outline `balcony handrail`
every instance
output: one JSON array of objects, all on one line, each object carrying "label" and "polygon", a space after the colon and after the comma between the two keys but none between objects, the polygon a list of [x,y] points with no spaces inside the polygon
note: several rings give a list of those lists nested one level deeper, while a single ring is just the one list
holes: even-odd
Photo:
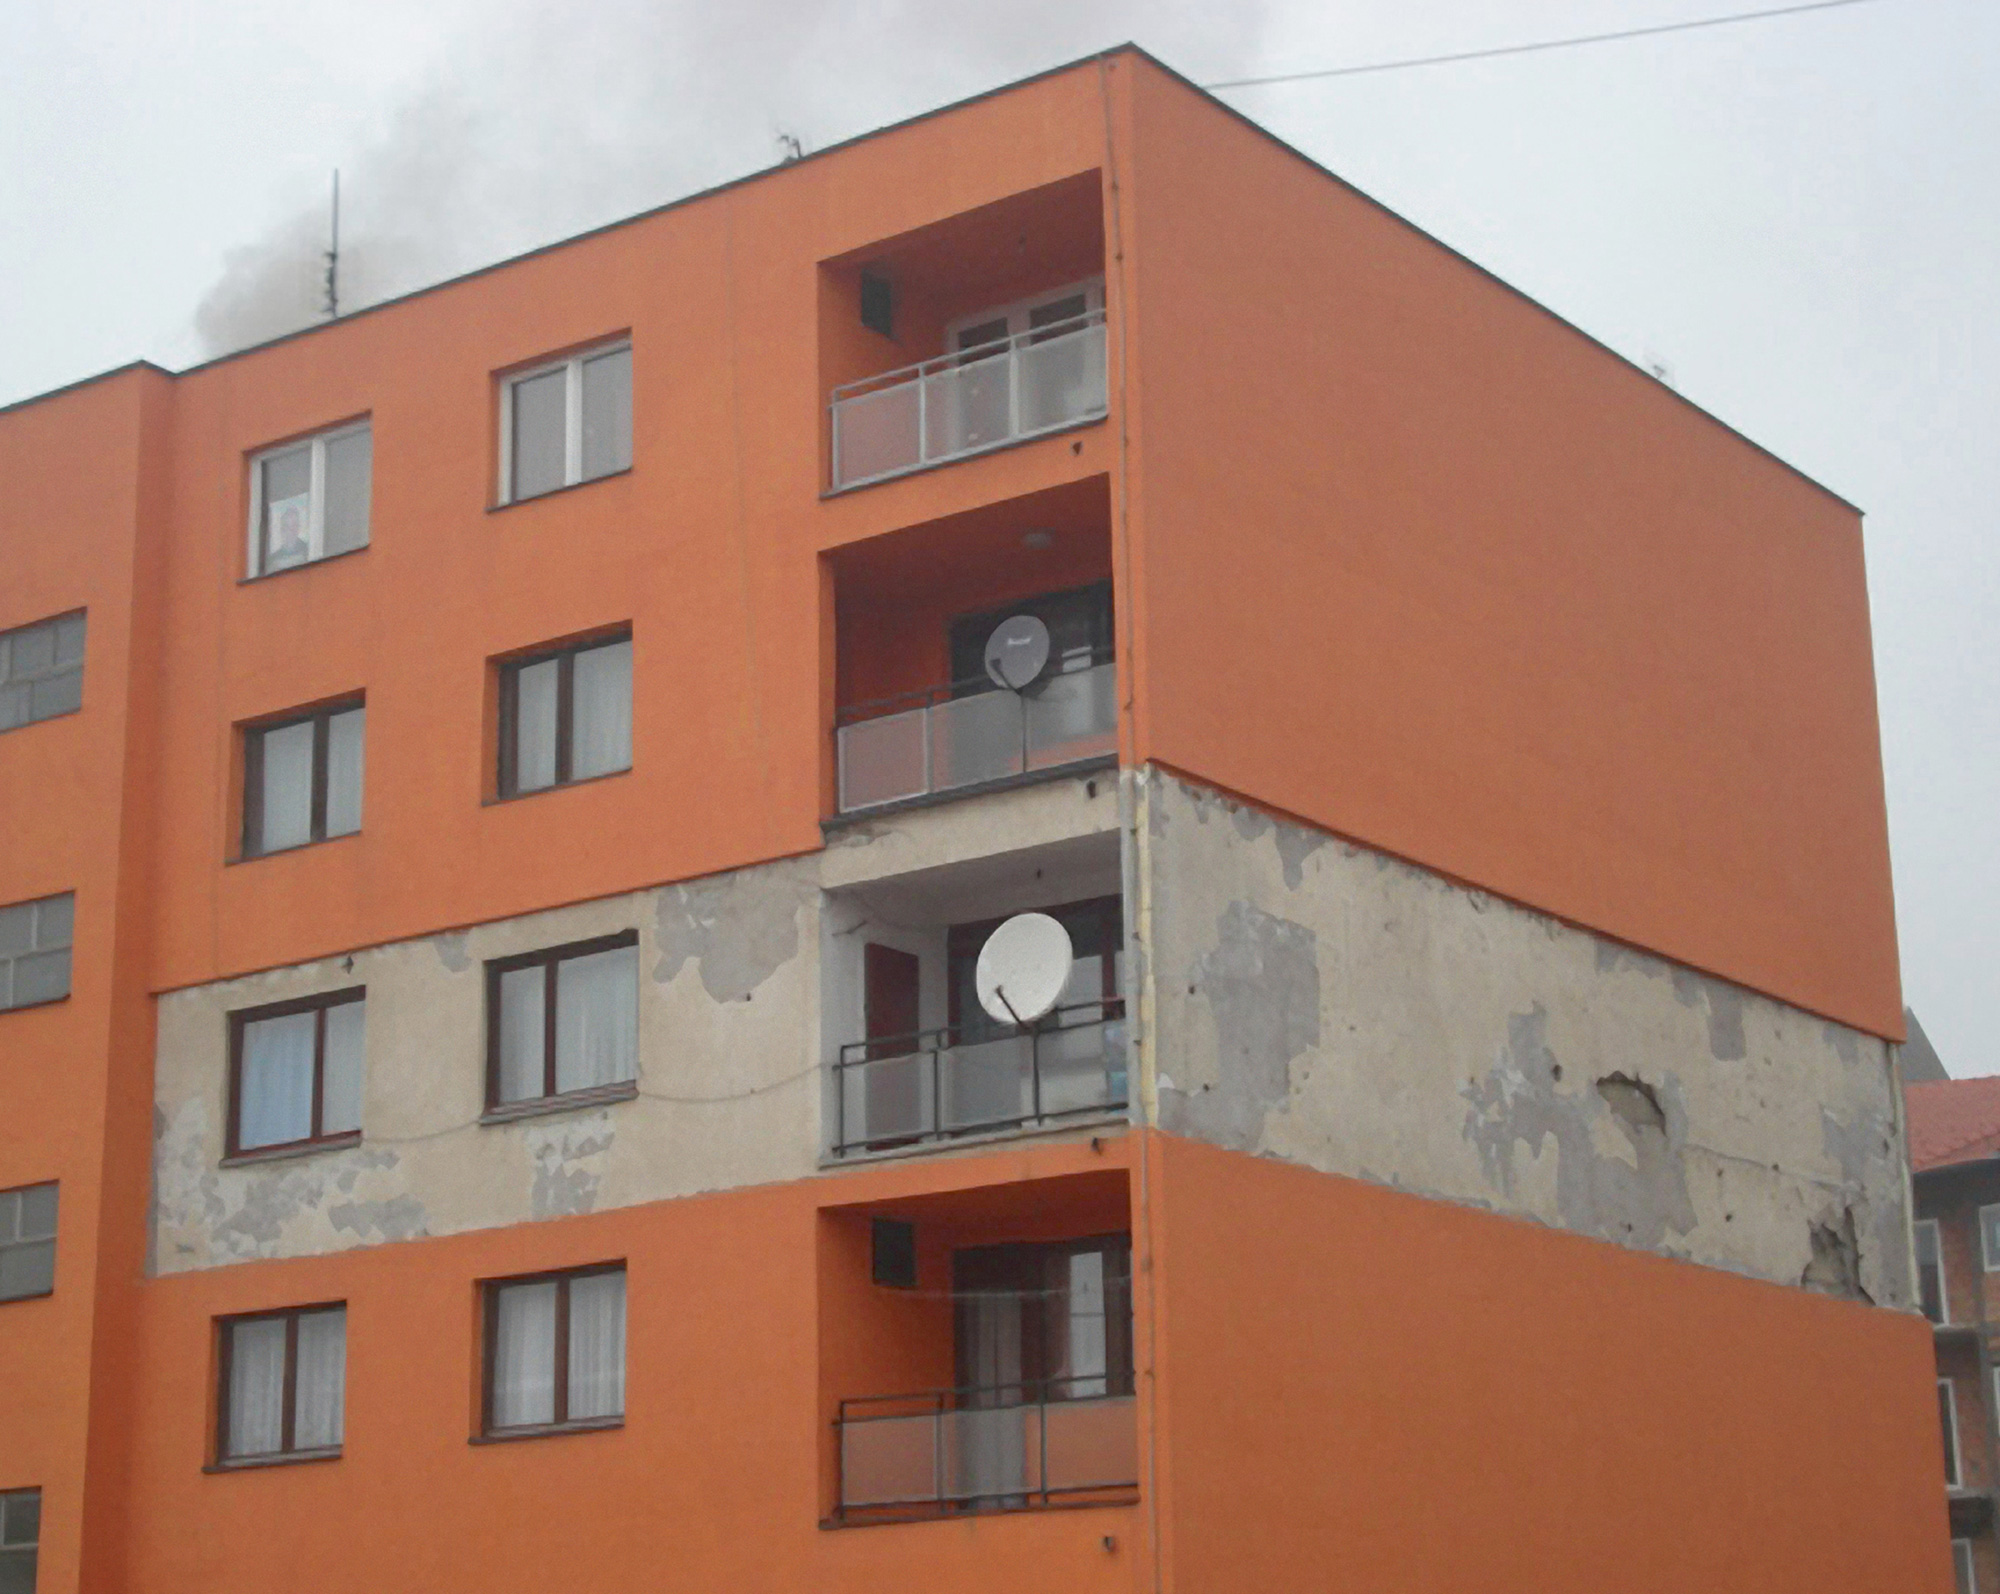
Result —
[{"label": "balcony handrail", "polygon": [[[1005,690],[984,673],[840,706],[836,709],[836,728],[923,708],[929,708],[987,691]],[[1115,661],[1115,648],[1111,643],[1090,648],[1088,663],[1056,668],[1031,684],[1035,687]]]},{"label": "balcony handrail", "polygon": [[[1135,1393],[1126,1384],[1127,1380],[1108,1371],[1094,1374],[1053,1375],[1047,1378],[927,1389],[895,1394],[845,1397],[838,1400],[838,1423],[898,1420],[938,1412],[978,1410],[1009,1410],[1027,1406],[1053,1403],[1048,1392],[1058,1387],[1095,1384],[1105,1386],[1101,1392],[1057,1397],[1055,1402],[1124,1399]],[[849,1407],[924,1402],[925,1410],[871,1415],[849,1415]],[[971,1397],[995,1396],[1011,1391],[1019,1392],[1019,1399],[973,1403]]]},{"label": "balcony handrail", "polygon": [[[1124,1017],[1125,999],[1121,996],[1107,996],[1096,1000],[1070,1004],[1053,1009],[1034,1024],[1016,1026],[985,1019],[844,1043],[833,1066],[836,1070],[938,1051],[1049,1032],[1086,1028],[1093,1024],[1116,1022]],[[1072,1017],[1089,1011],[1092,1017]]]},{"label": "balcony handrail", "polygon": [[1072,337],[1105,324],[1105,311],[1100,307],[1043,327],[1033,328],[842,384],[831,389],[829,402],[836,405],[846,399],[905,384],[942,371],[977,363],[1026,346],[1036,346]]}]

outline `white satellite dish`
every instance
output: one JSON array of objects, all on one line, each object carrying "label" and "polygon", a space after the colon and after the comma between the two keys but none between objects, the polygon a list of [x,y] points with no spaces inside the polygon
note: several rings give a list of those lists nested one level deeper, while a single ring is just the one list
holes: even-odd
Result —
[{"label": "white satellite dish", "polygon": [[1062,925],[1047,913],[1031,912],[1012,916],[993,931],[978,954],[975,970],[976,993],[983,1009],[997,1021],[1030,1024],[1047,1014],[1055,1006],[1069,980],[1074,956],[1070,937]]},{"label": "white satellite dish", "polygon": [[1034,615],[1015,615],[1002,622],[990,635],[984,651],[985,669],[995,684],[1019,692],[1024,690],[1042,674],[1047,665],[1051,649],[1051,638],[1046,624]]}]

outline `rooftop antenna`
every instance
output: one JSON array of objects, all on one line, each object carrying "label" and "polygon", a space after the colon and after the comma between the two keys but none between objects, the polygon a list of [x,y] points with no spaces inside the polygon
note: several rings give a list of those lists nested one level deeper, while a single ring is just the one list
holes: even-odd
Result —
[{"label": "rooftop antenna", "polygon": [[798,135],[788,131],[780,130],[775,136],[781,152],[781,163],[787,164],[802,159],[806,152],[803,139]]},{"label": "rooftop antenna", "polygon": [[334,169],[332,177],[330,246],[325,252],[325,295],[324,314],[330,320],[339,316],[338,286],[339,238],[339,171]]}]

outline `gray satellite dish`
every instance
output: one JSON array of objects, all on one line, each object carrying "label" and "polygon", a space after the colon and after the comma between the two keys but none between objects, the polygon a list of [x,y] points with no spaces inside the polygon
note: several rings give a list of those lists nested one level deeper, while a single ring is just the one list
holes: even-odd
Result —
[{"label": "gray satellite dish", "polygon": [[1047,1014],[1055,1006],[1070,977],[1073,960],[1072,942],[1063,926],[1047,914],[1032,912],[1012,916],[993,931],[979,952],[975,969],[976,994],[983,1009],[997,1021],[1030,1024]]},{"label": "gray satellite dish", "polygon": [[995,684],[1020,693],[1040,677],[1047,664],[1051,649],[1050,634],[1044,622],[1031,615],[1016,615],[1002,622],[989,637],[984,656],[986,671]]}]

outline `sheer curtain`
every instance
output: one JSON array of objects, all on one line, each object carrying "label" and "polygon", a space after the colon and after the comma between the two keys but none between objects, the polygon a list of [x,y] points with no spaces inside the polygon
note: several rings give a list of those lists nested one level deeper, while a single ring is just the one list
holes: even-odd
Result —
[{"label": "sheer curtain", "polygon": [[632,352],[627,348],[585,361],[582,370],[582,477],[586,480],[631,467],[632,457]]},{"label": "sheer curtain", "polygon": [[357,1130],[361,1128],[365,1049],[365,1000],[338,1004],[326,1010],[322,1132],[329,1135]]},{"label": "sheer curtain", "polygon": [[563,961],[557,970],[557,1091],[564,1092],[632,1079],[636,1074],[637,988],[638,948],[624,947]]},{"label": "sheer curtain", "polygon": [[239,1097],[238,1148],[243,1150],[307,1139],[311,1133],[315,1015],[310,1012],[246,1023],[243,1030]]},{"label": "sheer curtain", "polygon": [[330,837],[354,833],[361,829],[364,762],[364,709],[357,708],[332,716],[329,723],[325,834]]},{"label": "sheer curtain", "polygon": [[505,972],[500,979],[499,1101],[510,1102],[531,1099],[544,1095],[545,1071],[543,1048],[545,1028],[545,967],[537,965]]},{"label": "sheer curtain", "polygon": [[499,1287],[497,1298],[495,1343],[493,1350],[491,1425],[498,1428],[544,1424],[554,1421],[554,1382],[556,1285],[555,1281]]},{"label": "sheer curtain", "polygon": [[551,659],[519,669],[515,677],[515,790],[524,792],[550,787],[556,780],[559,660]]},{"label": "sheer curtain", "polygon": [[573,1420],[623,1415],[624,1407],[626,1275],[620,1271],[574,1278],[569,1285],[570,1309],[568,1385],[568,1416]]},{"label": "sheer curtain", "polygon": [[281,1449],[286,1325],[282,1318],[238,1323],[231,1327],[227,1454],[236,1457],[276,1453]]},{"label": "sheer curtain", "polygon": [[294,1425],[294,1449],[336,1448],[342,1444],[344,1435],[345,1308],[306,1314],[298,1319]]},{"label": "sheer curtain", "polygon": [[267,852],[305,844],[310,838],[312,774],[314,730],[310,721],[262,733],[262,784],[260,818],[260,849]]},{"label": "sheer curtain", "polygon": [[582,779],[631,767],[632,647],[630,640],[581,652],[574,657],[572,779]]}]

